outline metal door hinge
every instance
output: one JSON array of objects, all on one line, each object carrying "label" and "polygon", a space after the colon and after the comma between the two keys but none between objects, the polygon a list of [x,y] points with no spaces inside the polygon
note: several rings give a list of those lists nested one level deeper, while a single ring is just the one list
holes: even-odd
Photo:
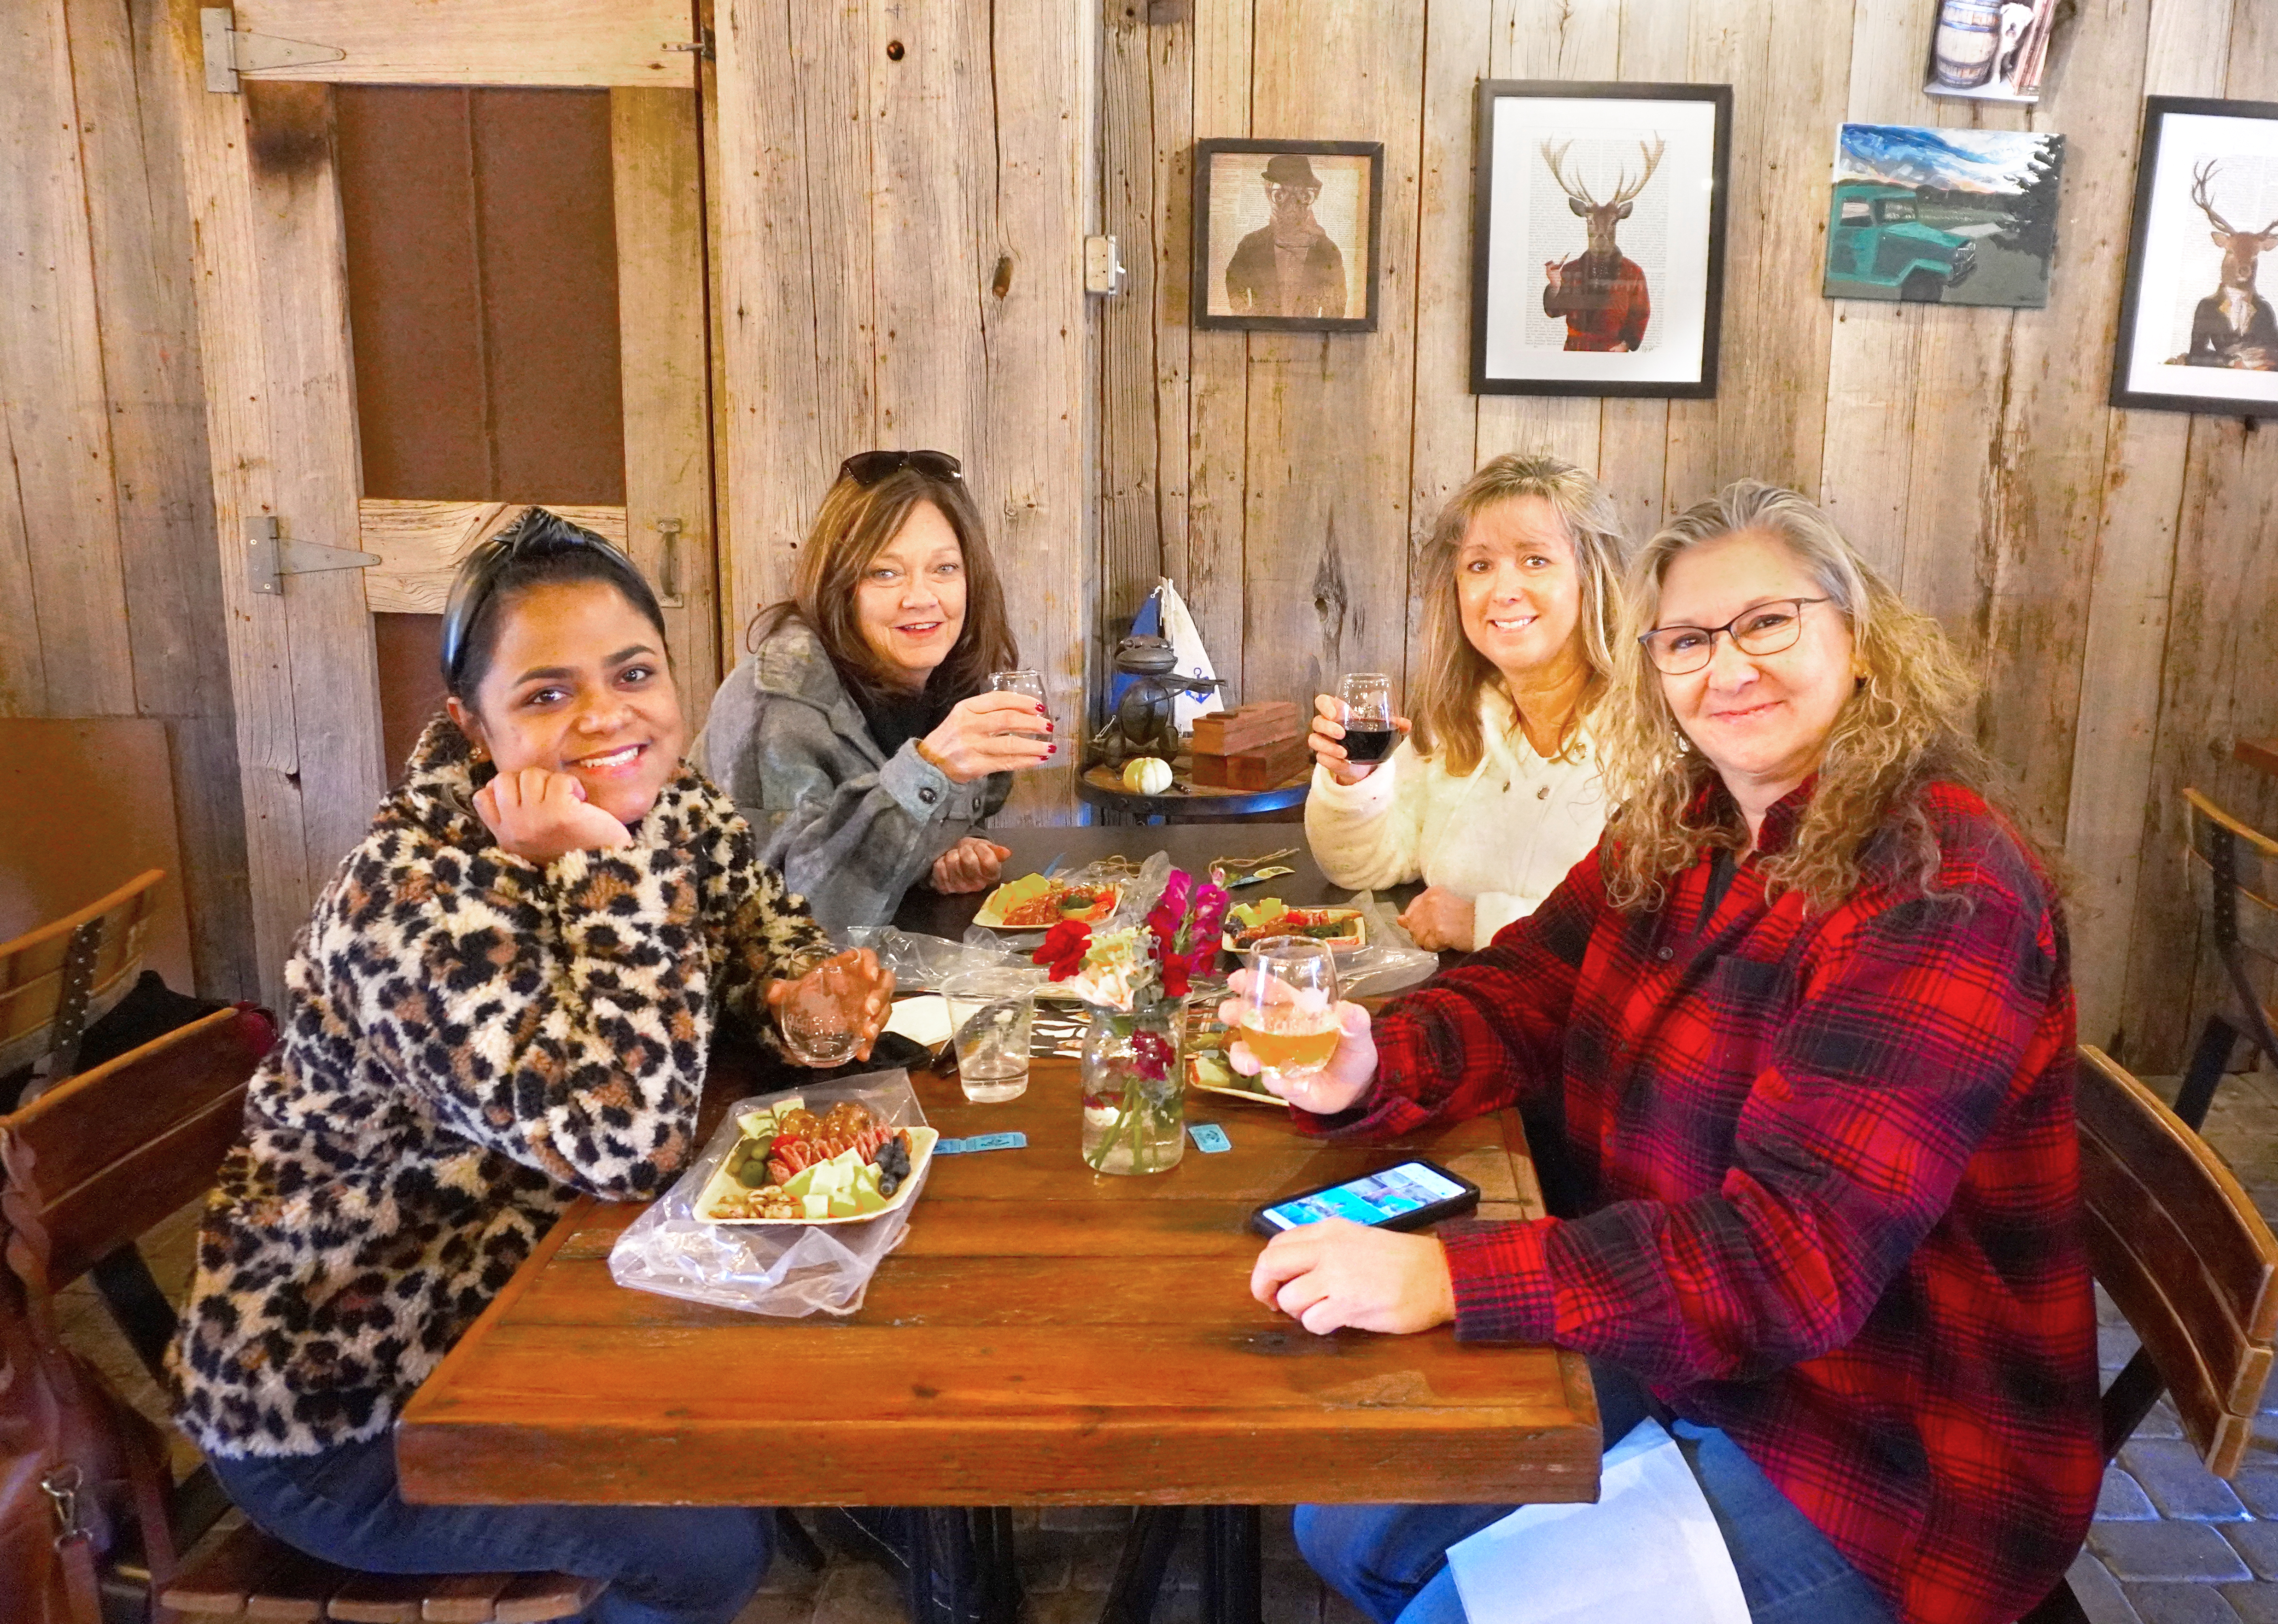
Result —
[{"label": "metal door hinge", "polygon": [[706,61],[716,60],[715,35],[714,28],[707,27],[701,30],[699,39],[695,42],[661,43],[661,49],[669,51],[694,53]]},{"label": "metal door hinge", "polygon": [[1120,262],[1118,238],[1095,235],[1085,238],[1085,289],[1088,294],[1113,295],[1120,293],[1122,280],[1128,270]]},{"label": "metal door hinge", "polygon": [[200,11],[205,88],[213,93],[233,94],[241,92],[240,72],[255,72],[346,59],[344,49],[235,30],[232,8],[210,6]]},{"label": "metal door hinge", "polygon": [[285,575],[371,567],[382,562],[381,555],[280,537],[278,518],[263,515],[248,521],[248,575],[251,591],[271,595],[282,595]]}]

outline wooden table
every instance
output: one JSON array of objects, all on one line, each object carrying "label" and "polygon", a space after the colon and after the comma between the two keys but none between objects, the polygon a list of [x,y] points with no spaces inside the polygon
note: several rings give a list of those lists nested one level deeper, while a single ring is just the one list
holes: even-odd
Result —
[{"label": "wooden table", "polygon": [[[608,1251],[640,1208],[583,1201],[570,1211],[408,1406],[395,1430],[403,1493],[414,1502],[989,1505],[1079,1504],[1246,1508],[1295,1500],[1545,1501],[1594,1498],[1601,1449],[1586,1361],[1544,1348],[1458,1345],[1446,1329],[1420,1337],[1312,1336],[1248,1297],[1247,1271],[1261,1243],[1245,1226],[1257,1204],[1421,1152],[1477,1181],[1490,1218],[1537,1215],[1540,1197],[1515,1114],[1451,1125],[1390,1146],[1336,1146],[1303,1138],[1283,1111],[1196,1092],[1187,1115],[1223,1125],[1235,1148],[1150,1177],[1098,1176],[1082,1163],[1075,1062],[1039,1056],[1026,1096],[1005,1105],[968,1104],[951,1075],[913,1076],[929,1121],[952,1137],[1017,1129],[1028,1148],[936,1161],[903,1245],[880,1266],[861,1310],[844,1319],[771,1320],[616,1288],[607,1271]],[[1205,825],[1156,828],[1053,827],[996,831],[1015,874],[1158,849],[1197,874],[1216,856],[1257,854],[1302,839],[1302,831]],[[1206,1517],[1212,1624],[1257,1624],[1257,1517],[1229,1509]],[[1108,1606],[1111,1618],[1143,1619],[1177,1527],[1168,1511],[1142,1518]],[[913,892],[895,920],[903,929],[958,938],[982,898]],[[1345,900],[1302,848],[1285,860],[1296,872],[1240,892],[1305,905]],[[749,1055],[715,1047],[701,1131],[756,1084]]]},{"label": "wooden table", "polygon": [[[1039,1058],[1025,1097],[1004,1105],[970,1105],[950,1077],[913,1077],[928,1120],[952,1137],[1017,1129],[1028,1148],[936,1160],[903,1245],[879,1267],[861,1310],[844,1319],[770,1320],[616,1287],[606,1268],[609,1248],[639,1208],[585,1200],[571,1209],[407,1406],[395,1431],[403,1494],[415,1503],[878,1504],[987,1506],[1075,1504],[1250,1507],[1296,1501],[1574,1502],[1595,1498],[1601,1441],[1586,1361],[1544,1347],[1458,1344],[1448,1329],[1403,1338],[1349,1331],[1319,1338],[1250,1298],[1246,1276],[1261,1243],[1245,1226],[1257,1204],[1423,1153],[1479,1183],[1489,1217],[1535,1215],[1540,1202],[1515,1114],[1446,1126],[1390,1146],[1334,1146],[1303,1138],[1282,1111],[1196,1094],[1189,1118],[1219,1122],[1235,1147],[1147,1177],[1098,1176],[1082,1162],[1074,1062]],[[1219,1514],[1211,1530],[1213,1616],[1234,1624],[1257,1619],[1257,1519],[1254,1512]],[[1149,1600],[1169,1548],[1159,1517],[1125,1554]],[[741,1090],[735,1064],[716,1061],[709,1115]]]}]

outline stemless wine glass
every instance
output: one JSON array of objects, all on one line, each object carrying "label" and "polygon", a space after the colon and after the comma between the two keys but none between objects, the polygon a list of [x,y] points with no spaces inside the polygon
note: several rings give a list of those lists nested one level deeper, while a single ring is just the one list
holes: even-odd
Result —
[{"label": "stemless wine glass", "polygon": [[[1024,669],[993,672],[989,679],[992,691],[1020,693],[1036,700],[1040,706],[1044,705],[1046,697],[1043,676],[1040,671]],[[1043,732],[1028,732],[1025,736],[1042,739],[1049,735]]]},{"label": "stemless wine glass", "polygon": [[810,1067],[829,1069],[852,1060],[860,1041],[860,1015],[868,992],[845,966],[829,963],[842,950],[825,944],[795,953],[778,966],[776,974],[784,979],[799,983],[776,1008],[776,1025],[785,1051],[793,1060]]},{"label": "stemless wine glass", "polygon": [[1245,989],[1239,1000],[1240,1015],[1236,1034],[1262,1068],[1286,1079],[1304,1079],[1322,1071],[1334,1055],[1339,1039],[1337,975],[1333,954],[1326,943],[1301,937],[1281,936],[1260,940],[1249,950]]},{"label": "stemless wine glass", "polygon": [[1398,736],[1394,722],[1390,677],[1381,672],[1350,672],[1340,678],[1338,696],[1343,708],[1344,748],[1351,763],[1365,765],[1381,762],[1392,751]]}]

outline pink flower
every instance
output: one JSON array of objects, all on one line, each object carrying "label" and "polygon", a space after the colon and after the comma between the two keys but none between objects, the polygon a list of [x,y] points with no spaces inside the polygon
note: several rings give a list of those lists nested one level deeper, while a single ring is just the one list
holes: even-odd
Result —
[{"label": "pink flower", "polygon": [[1192,975],[1206,975],[1212,968],[1220,947],[1223,924],[1230,898],[1224,887],[1211,883],[1201,887],[1195,896],[1189,923],[1189,951],[1184,961],[1184,969]]},{"label": "pink flower", "polygon": [[1173,1055],[1169,1040],[1163,1034],[1148,1030],[1134,1033],[1131,1043],[1135,1065],[1143,1076],[1158,1081],[1166,1076]]}]

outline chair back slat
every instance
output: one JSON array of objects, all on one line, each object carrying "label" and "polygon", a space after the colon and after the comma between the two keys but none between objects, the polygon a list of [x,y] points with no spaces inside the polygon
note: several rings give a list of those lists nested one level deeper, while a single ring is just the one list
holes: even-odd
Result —
[{"label": "chair back slat", "polygon": [[63,1000],[66,978],[65,963],[75,935],[83,925],[97,924],[98,940],[88,985],[85,1019],[91,1020],[110,1009],[129,989],[146,954],[156,916],[157,889],[164,871],[153,869],[79,911],[0,946],[0,1074],[39,1060],[50,1047],[49,1033]]},{"label": "chair back slat", "polygon": [[2085,1230],[2094,1271],[2140,1338],[2165,1382],[2194,1446],[2220,1475],[2235,1469],[2250,1436],[2278,1334],[2278,1242],[2228,1168],[2146,1088],[2098,1049],[2081,1048],[2076,1096]]},{"label": "chair back slat", "polygon": [[2239,946],[2261,959],[2278,963],[2278,841],[2221,810],[2198,790],[2187,788],[2183,793],[2190,812],[2189,867],[2194,892],[2204,918],[2213,889],[2216,844],[2228,831],[2237,894],[2236,916]]},{"label": "chair back slat", "polygon": [[47,1289],[54,1291],[210,1188],[221,1161],[241,1131],[245,1086],[264,1047],[268,1023],[249,1012],[233,1009],[216,1012],[66,1082],[13,1114],[0,1117],[0,1160],[8,1172],[0,1203],[14,1229],[45,1237]]}]

